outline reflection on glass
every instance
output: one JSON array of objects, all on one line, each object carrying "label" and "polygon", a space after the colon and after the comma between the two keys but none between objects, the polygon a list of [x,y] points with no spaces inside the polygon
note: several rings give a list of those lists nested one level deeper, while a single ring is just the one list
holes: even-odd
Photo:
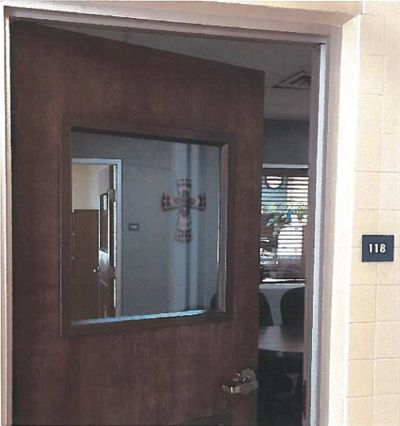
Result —
[{"label": "reflection on glass", "polygon": [[224,306],[217,299],[222,286],[224,266],[219,264],[220,232],[221,147],[152,140],[73,131],[72,136],[72,279],[69,305],[73,321],[81,323],[96,322],[100,319],[110,321],[194,314]]}]

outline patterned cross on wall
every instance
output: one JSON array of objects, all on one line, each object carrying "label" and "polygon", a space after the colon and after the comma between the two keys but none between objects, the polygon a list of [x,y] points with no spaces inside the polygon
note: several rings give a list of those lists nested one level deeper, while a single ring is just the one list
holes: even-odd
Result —
[{"label": "patterned cross on wall", "polygon": [[163,211],[170,211],[168,210],[178,209],[178,213],[176,237],[175,237],[177,241],[186,242],[190,242],[192,238],[191,209],[195,208],[198,210],[204,211],[206,207],[206,198],[205,194],[200,194],[195,198],[191,198],[191,179],[179,179],[177,182],[177,188],[178,196],[174,197],[166,193],[162,193],[162,200],[161,202]]}]

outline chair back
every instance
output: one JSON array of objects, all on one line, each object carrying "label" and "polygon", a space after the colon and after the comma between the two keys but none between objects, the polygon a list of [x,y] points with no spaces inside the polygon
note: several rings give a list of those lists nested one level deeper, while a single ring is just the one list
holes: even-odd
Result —
[{"label": "chair back", "polygon": [[263,293],[259,292],[259,325],[262,326],[268,326],[273,325],[273,320],[270,306],[267,299]]},{"label": "chair back", "polygon": [[295,326],[302,327],[304,324],[305,298],[305,290],[304,286],[299,288],[291,289],[284,294],[281,300],[281,312],[282,322],[284,326]]},{"label": "chair back", "polygon": [[[271,312],[270,306],[265,296],[260,292],[259,293],[259,325],[262,326],[266,326],[273,325],[272,313]],[[218,295],[214,294],[210,302],[210,309],[213,310],[217,310],[218,308]]]}]

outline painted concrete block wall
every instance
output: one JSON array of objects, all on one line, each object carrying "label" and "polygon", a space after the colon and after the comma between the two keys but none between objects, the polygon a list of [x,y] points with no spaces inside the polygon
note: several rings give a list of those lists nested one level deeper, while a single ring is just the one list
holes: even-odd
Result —
[{"label": "painted concrete block wall", "polygon": [[[365,2],[365,12],[361,18],[361,41],[359,107],[356,165],[356,180],[354,210],[352,261],[349,356],[348,365],[348,396],[347,405],[349,426],[400,426],[400,209],[400,2]],[[362,233],[395,234],[395,261],[391,263],[361,263],[360,245]]]}]

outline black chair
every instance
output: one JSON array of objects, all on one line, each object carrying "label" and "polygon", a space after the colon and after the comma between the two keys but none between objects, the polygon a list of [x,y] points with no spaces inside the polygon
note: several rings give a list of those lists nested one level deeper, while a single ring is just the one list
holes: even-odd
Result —
[{"label": "black chair", "polygon": [[304,286],[299,288],[291,289],[284,294],[281,300],[281,312],[282,322],[284,326],[292,326],[303,327],[304,323],[305,301],[305,290]]},{"label": "black chair", "polygon": [[212,297],[210,303],[210,309],[211,311],[215,311],[218,310],[219,306],[218,299],[218,295],[215,293]]},{"label": "black chair", "polygon": [[259,326],[268,326],[273,325],[273,320],[270,306],[265,295],[260,292],[259,293]]}]

